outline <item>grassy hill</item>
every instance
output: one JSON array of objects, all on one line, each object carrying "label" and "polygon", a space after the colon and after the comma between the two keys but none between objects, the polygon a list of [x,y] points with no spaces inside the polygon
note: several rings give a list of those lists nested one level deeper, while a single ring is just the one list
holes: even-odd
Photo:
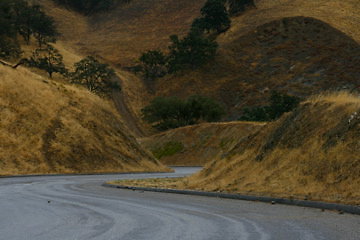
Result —
[{"label": "grassy hill", "polygon": [[[356,0],[319,0],[315,1],[297,0],[258,0],[256,9],[251,9],[239,16],[232,19],[232,27],[225,33],[220,35],[217,40],[220,45],[219,52],[214,61],[200,69],[169,76],[157,80],[155,95],[162,96],[176,95],[184,98],[195,93],[213,97],[226,104],[229,113],[226,119],[237,120],[244,107],[265,104],[272,89],[286,93],[304,97],[326,90],[350,89],[360,84],[360,58],[360,31],[358,27],[360,23],[360,3]],[[128,3],[119,3],[109,12],[96,14],[88,17],[58,6],[49,0],[36,0],[45,6],[47,12],[55,18],[62,36],[61,41],[68,50],[84,55],[88,54],[97,55],[118,68],[135,64],[141,53],[150,49],[167,49],[169,35],[174,34],[185,35],[191,23],[198,15],[205,1],[173,0],[150,1],[140,0],[133,0]],[[140,117],[140,109],[154,96],[146,92],[146,88],[142,83],[140,77],[118,69],[122,76],[124,99],[136,116]]]},{"label": "grassy hill", "polygon": [[175,94],[183,96],[200,93],[212,96],[226,103],[230,112],[229,119],[237,119],[243,107],[264,104],[271,90],[277,90],[303,97],[318,93],[324,90],[350,89],[356,85],[360,85],[360,58],[360,31],[358,27],[360,23],[360,2],[355,0],[329,0],[308,1],[304,0],[262,0],[256,2],[257,8],[250,10],[238,17],[232,19],[232,27],[224,34],[217,37],[220,44],[219,53],[215,60],[201,69],[181,75],[167,77],[158,82],[158,95],[171,95]]},{"label": "grassy hill", "polygon": [[246,138],[253,133],[264,127],[265,123],[235,122],[229,122],[227,123],[205,123],[192,126],[184,127],[171,130],[145,138],[139,139],[140,144],[152,152],[163,164],[173,166],[201,166],[215,159],[219,159],[235,146],[238,142]]},{"label": "grassy hill", "polygon": [[295,111],[287,114],[277,121],[268,124],[247,138],[241,139],[233,149],[221,159],[216,159],[206,165],[203,171],[187,179],[186,187],[214,191],[223,191],[302,198],[305,196],[309,199],[358,204],[360,203],[360,144],[359,139],[360,135],[360,99],[351,95],[341,93],[313,98],[305,102]]},{"label": "grassy hill", "polygon": [[1,118],[0,125],[0,175],[19,174],[77,173],[121,172],[126,171],[167,171],[168,169],[156,160],[137,143],[123,123],[111,104],[86,90],[53,81],[22,68],[16,70],[0,65],[0,114]]},{"label": "grassy hill", "polygon": [[182,35],[186,34],[194,18],[200,14],[199,12],[205,1],[205,0],[196,1],[188,0],[159,0],[155,1],[141,0],[132,0],[127,3],[118,2],[111,11],[88,16],[87,17],[75,12],[56,5],[50,0],[35,0],[44,6],[48,14],[54,17],[62,35],[61,39],[63,40],[77,52],[85,54],[99,55],[110,63],[120,66],[128,66],[134,64],[142,52],[152,49],[158,48],[162,49],[166,48],[169,41],[169,35],[176,34]]}]

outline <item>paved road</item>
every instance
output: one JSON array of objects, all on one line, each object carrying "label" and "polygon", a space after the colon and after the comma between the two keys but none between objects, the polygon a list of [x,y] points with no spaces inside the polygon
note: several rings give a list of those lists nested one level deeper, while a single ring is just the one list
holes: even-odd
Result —
[{"label": "paved road", "polygon": [[338,240],[345,240],[360,239],[360,216],[345,214],[341,215],[337,213],[307,208],[232,200],[183,195],[122,190],[102,187],[101,183],[110,179],[179,176],[193,172],[199,169],[191,168],[177,168],[175,174],[162,174],[70,176],[8,178],[0,179],[0,240],[7,240],[82,240],[99,239],[110,240],[114,239],[133,240],[141,239],[148,240],[170,240],[174,239],[235,240],[245,239],[262,240],[268,239],[281,240],[311,239]]}]

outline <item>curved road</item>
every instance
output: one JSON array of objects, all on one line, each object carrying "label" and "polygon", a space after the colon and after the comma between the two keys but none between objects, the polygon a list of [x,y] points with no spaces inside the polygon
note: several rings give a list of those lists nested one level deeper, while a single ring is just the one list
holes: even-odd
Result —
[{"label": "curved road", "polygon": [[102,187],[102,183],[107,180],[125,178],[166,177],[181,176],[199,170],[195,168],[176,168],[176,173],[170,174],[134,174],[112,175],[60,176],[5,178],[0,179],[0,240],[57,240],[82,240],[99,239],[110,240],[114,239],[129,240],[165,240],[180,239],[209,240],[213,239],[236,240],[247,239],[260,240],[271,239],[278,240],[282,239],[289,240],[304,239],[345,240],[360,239],[360,216],[332,212],[306,208],[226,199],[222,199],[162,193],[143,192]]}]

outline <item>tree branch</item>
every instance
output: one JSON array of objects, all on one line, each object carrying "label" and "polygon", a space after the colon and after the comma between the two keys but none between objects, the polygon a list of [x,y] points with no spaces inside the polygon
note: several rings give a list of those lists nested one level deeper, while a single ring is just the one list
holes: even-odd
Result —
[{"label": "tree branch", "polygon": [[22,65],[28,62],[29,61],[25,58],[22,59],[17,63],[14,65],[12,65],[2,60],[0,60],[0,64],[4,65],[5,66],[10,67],[14,69],[15,69],[21,65]]}]

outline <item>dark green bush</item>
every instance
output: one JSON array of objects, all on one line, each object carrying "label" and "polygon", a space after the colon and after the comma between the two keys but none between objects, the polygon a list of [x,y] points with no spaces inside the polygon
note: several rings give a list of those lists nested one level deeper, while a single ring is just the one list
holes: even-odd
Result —
[{"label": "dark green bush", "polygon": [[213,100],[209,98],[201,96],[192,96],[186,100],[182,100],[176,97],[158,97],[153,100],[149,105],[142,110],[144,120],[154,125],[152,126],[159,130],[165,130],[179,127],[188,125],[192,125],[197,123],[201,121],[206,121],[211,122],[220,120],[224,113],[224,111],[220,104]]},{"label": "dark green bush", "polygon": [[251,121],[272,121],[278,119],[283,113],[291,111],[297,107],[300,101],[297,97],[279,93],[274,91],[271,95],[270,100],[270,105],[250,108],[245,108],[242,117],[238,120]]},{"label": "dark green bush", "polygon": [[194,33],[190,33],[184,39],[179,39],[177,35],[174,35],[170,37],[172,43],[169,47],[170,52],[168,59],[168,71],[171,73],[181,70],[186,69],[194,69],[206,63],[215,57],[218,45],[215,41],[207,37]]}]

